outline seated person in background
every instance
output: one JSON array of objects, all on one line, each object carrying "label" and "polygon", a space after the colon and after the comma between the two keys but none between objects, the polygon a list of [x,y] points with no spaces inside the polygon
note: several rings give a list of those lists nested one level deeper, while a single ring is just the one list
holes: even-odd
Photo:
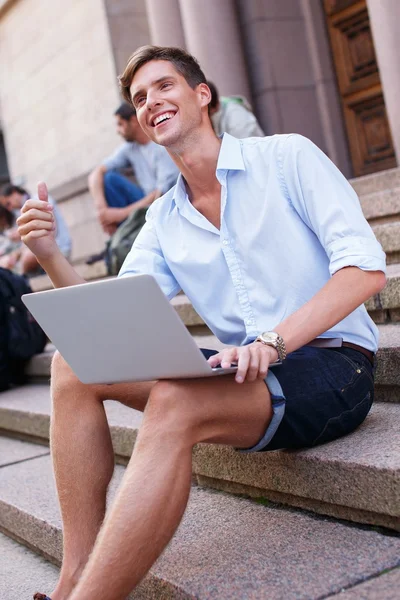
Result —
[{"label": "seated person in background", "polygon": [[215,133],[219,136],[225,132],[237,138],[255,137],[264,137],[265,135],[252,111],[251,107],[246,98],[239,96],[220,97],[217,89],[213,83],[208,80],[207,84],[211,92],[211,101],[209,106],[209,110],[211,119]]},{"label": "seated person in background", "polygon": [[[16,254],[17,248],[20,243],[20,238],[17,228],[12,226],[7,229],[6,235],[10,242],[15,243],[15,251],[12,257],[17,259],[4,268],[14,269],[24,275],[34,274],[39,269],[41,269],[37,260],[33,253],[25,246],[21,244],[20,251]],[[0,198],[0,204],[11,213],[15,218],[19,217],[21,207],[30,195],[24,188],[16,185],[8,184],[2,191]],[[49,202],[52,206],[56,227],[56,242],[62,253],[68,259],[71,252],[71,239],[66,224],[59,211],[53,198],[49,195]]]},{"label": "seated person in background", "polygon": [[[178,174],[178,170],[165,149],[149,139],[139,126],[134,108],[125,102],[115,111],[117,132],[127,141],[116,150],[114,154],[108,158],[91,172],[88,179],[89,189],[93,197],[97,211],[99,220],[104,231],[111,235],[115,232],[119,224],[125,220],[132,212],[140,208],[147,207],[157,198],[166,192],[175,184]],[[138,185],[132,183],[125,177],[114,170],[132,167]]]},{"label": "seated person in background", "polygon": [[20,240],[18,232],[17,234],[18,238],[17,242],[12,240],[13,234],[9,236],[9,233],[16,233],[12,230],[15,220],[13,213],[7,209],[2,205],[3,197],[1,197],[0,200],[0,267],[3,268],[13,270],[21,254],[21,249],[22,243]]}]

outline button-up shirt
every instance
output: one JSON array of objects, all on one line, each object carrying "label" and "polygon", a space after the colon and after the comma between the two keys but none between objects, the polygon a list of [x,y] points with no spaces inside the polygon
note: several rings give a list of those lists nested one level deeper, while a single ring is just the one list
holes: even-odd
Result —
[{"label": "button-up shirt", "polygon": [[[167,297],[171,299],[182,288],[196,310],[216,336],[225,344],[242,345],[252,342],[260,332],[271,330],[308,301],[323,287],[334,273],[347,266],[355,266],[367,271],[385,270],[385,255],[362,213],[358,199],[352,187],[328,158],[309,140],[297,134],[278,135],[262,138],[237,139],[224,134],[217,164],[216,176],[221,185],[220,230],[208,221],[189,201],[183,178],[179,177],[176,186],[151,206],[146,223],[122,266],[120,276],[144,273],[153,275]],[[319,337],[339,337],[373,351],[377,349],[378,331],[363,305]]]},{"label": "button-up shirt", "polygon": [[173,162],[165,148],[151,141],[146,144],[141,144],[134,142],[127,142],[123,144],[108,158],[103,163],[107,170],[112,170],[130,167],[133,169],[138,184],[146,195],[157,189],[163,194],[166,192],[176,183],[179,172],[174,162]]}]

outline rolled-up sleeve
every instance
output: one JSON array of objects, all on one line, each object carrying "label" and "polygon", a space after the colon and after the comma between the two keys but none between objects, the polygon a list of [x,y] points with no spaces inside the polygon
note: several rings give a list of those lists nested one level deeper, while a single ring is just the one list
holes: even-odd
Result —
[{"label": "rolled-up sleeve", "polygon": [[166,262],[160,247],[151,209],[147,211],[146,222],[135,241],[123,264],[117,277],[123,277],[140,274],[145,274],[152,275],[156,280],[161,289],[167,298],[171,299],[180,291],[180,287],[170,270]]},{"label": "rolled-up sleeve", "polygon": [[357,195],[350,184],[328,157],[309,140],[301,135],[293,134],[285,139],[281,155],[281,180],[288,200],[304,222],[315,234],[324,248],[329,259],[330,275],[347,266],[355,266],[367,271],[386,271],[385,255],[371,228],[363,215]]},{"label": "rolled-up sleeve", "polygon": [[116,149],[116,151],[110,156],[104,160],[102,164],[106,167],[107,170],[114,170],[126,168],[132,166],[129,158],[129,154],[130,144],[126,143]]}]

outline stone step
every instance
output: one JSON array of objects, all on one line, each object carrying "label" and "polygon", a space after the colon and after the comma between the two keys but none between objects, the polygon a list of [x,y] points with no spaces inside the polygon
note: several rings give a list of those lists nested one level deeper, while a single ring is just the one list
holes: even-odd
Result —
[{"label": "stone step", "polygon": [[[380,337],[380,348],[378,354],[376,377],[376,400],[381,401],[385,401],[400,402],[400,370],[398,366],[400,362],[400,325],[390,324],[379,325]],[[44,353],[36,355],[30,362],[27,369],[27,373],[32,380],[49,378],[51,361],[54,351],[54,345],[48,344]],[[212,335],[206,327],[194,326],[190,328],[197,345],[201,347],[219,350],[225,346],[213,335]],[[193,322],[196,317],[189,315],[185,323]],[[184,312],[192,305],[188,304],[182,311],[181,317],[186,318]]]},{"label": "stone step", "polygon": [[350,180],[350,182],[359,197],[362,198],[371,194],[393,189],[400,188],[400,167],[395,168],[356,178]]},{"label": "stone step", "polygon": [[387,266],[387,283],[384,289],[378,294],[370,298],[365,304],[366,307],[370,315],[376,323],[395,322],[400,322],[400,264],[393,264]]},{"label": "stone step", "polygon": [[1,557],[0,580],[0,598],[7,600],[31,600],[36,591],[45,589],[50,590],[54,588],[58,578],[59,569],[49,562],[26,547],[0,533],[0,553]]},{"label": "stone step", "polygon": [[400,216],[398,221],[374,225],[373,230],[377,238],[386,254],[386,261],[388,265],[400,263]]},{"label": "stone step", "polygon": [[[382,532],[308,515],[303,512],[282,508],[193,487],[185,516],[172,541],[145,579],[130,597],[135,599],[214,600],[225,598],[232,600],[295,600],[301,598],[313,600],[339,595],[344,588],[349,592],[365,581],[397,567],[400,550],[400,538],[387,535]],[[11,459],[19,452],[10,446],[23,443],[8,439],[11,450],[8,465],[0,469],[0,526],[3,532],[13,536],[39,554],[44,555],[59,564],[61,557],[61,523],[49,456],[36,456],[35,445],[27,444],[32,452],[30,460],[10,464]],[[15,567],[30,563],[41,564],[30,594],[42,586],[41,591],[49,593],[54,583],[55,570],[14,544],[2,538],[3,548],[10,548],[10,557],[15,557]],[[110,488],[109,501],[113,497],[123,474],[123,467],[117,466]],[[7,589],[1,597],[22,600],[21,596]],[[15,570],[15,583],[9,577],[10,585],[16,585],[20,578]]]},{"label": "stone step", "polygon": [[394,221],[399,221],[400,217],[400,187],[388,189],[375,192],[359,198],[363,213],[365,217],[372,226],[376,224]]},{"label": "stone step", "polygon": [[[346,437],[322,446],[300,451],[282,451],[252,455],[240,454],[227,447],[214,445],[199,445],[194,452],[193,472],[197,476],[199,484],[256,497],[262,496],[281,503],[301,507],[316,512],[364,523],[369,523],[400,530],[400,404],[382,402],[374,405],[370,415],[358,430]],[[49,432],[50,404],[49,385],[32,385],[0,394],[0,430],[12,436],[47,444]],[[124,464],[130,457],[142,418],[142,414],[112,401],[106,401],[105,406],[117,461]]]}]

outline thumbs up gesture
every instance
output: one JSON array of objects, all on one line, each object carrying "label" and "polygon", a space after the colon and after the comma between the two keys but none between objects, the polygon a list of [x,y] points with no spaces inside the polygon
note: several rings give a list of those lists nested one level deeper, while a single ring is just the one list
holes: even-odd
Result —
[{"label": "thumbs up gesture", "polygon": [[47,185],[43,181],[38,184],[38,199],[28,199],[22,207],[20,217],[17,219],[18,231],[24,243],[38,259],[49,259],[57,250],[57,245],[55,239],[56,226],[53,211],[53,206],[49,203]]}]

